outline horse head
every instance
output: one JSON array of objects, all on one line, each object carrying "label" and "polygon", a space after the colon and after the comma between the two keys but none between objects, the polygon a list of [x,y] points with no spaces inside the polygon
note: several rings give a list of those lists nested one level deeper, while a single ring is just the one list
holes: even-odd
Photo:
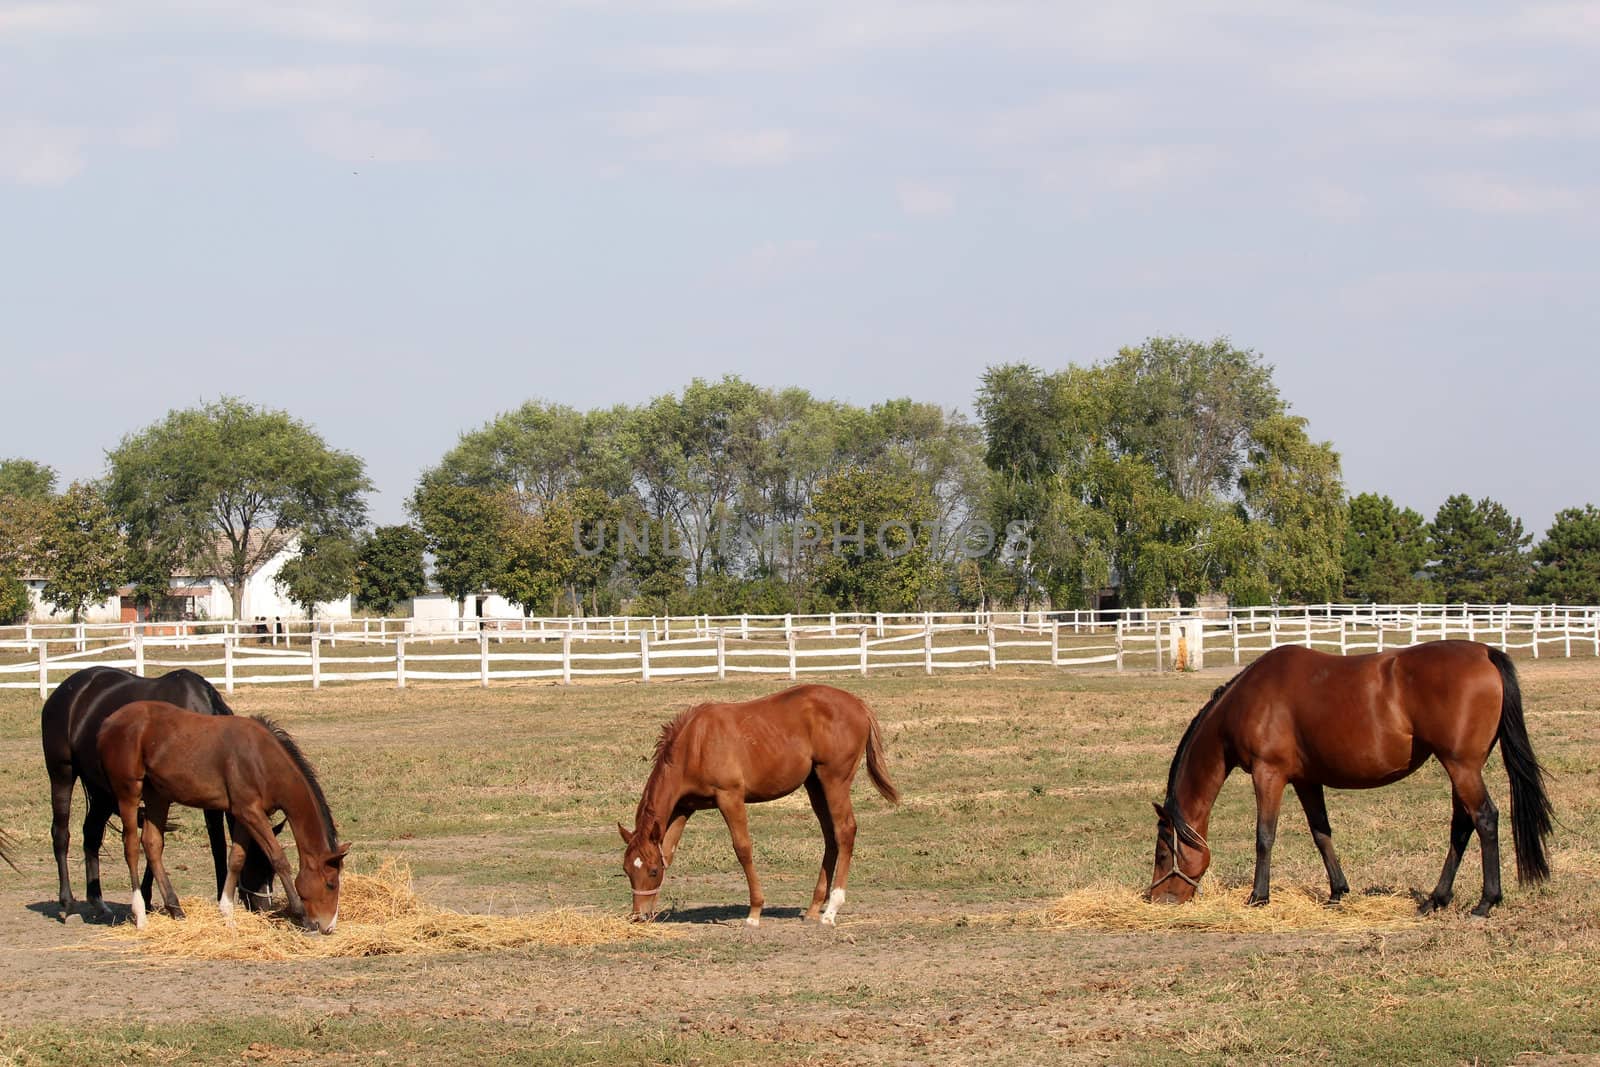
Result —
[{"label": "horse head", "polygon": [[1209,866],[1210,850],[1203,837],[1179,817],[1176,821],[1161,803],[1153,803],[1157,818],[1155,858],[1151,882],[1146,892],[1146,899],[1153,903],[1180,904],[1192,899],[1199,891],[1199,881]]},{"label": "horse head", "polygon": [[303,909],[302,926],[309,932],[332,933],[338,920],[338,907],[342,866],[350,845],[344,842],[322,858],[302,854],[300,867],[294,883]]},{"label": "horse head", "polygon": [[630,918],[634,921],[650,921],[658,911],[657,900],[664,878],[666,863],[662,849],[661,832],[658,826],[652,832],[639,829],[630,832],[619,823],[618,830],[626,846],[623,858],[624,872],[631,884],[633,896]]}]

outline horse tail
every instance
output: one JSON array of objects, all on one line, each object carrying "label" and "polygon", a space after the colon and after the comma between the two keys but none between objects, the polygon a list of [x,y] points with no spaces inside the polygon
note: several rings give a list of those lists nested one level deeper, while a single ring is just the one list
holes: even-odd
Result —
[{"label": "horse tail", "polygon": [[1549,866],[1542,841],[1552,830],[1552,807],[1544,786],[1545,773],[1535,757],[1526,731],[1519,683],[1514,666],[1506,653],[1491,648],[1487,652],[1501,676],[1503,691],[1501,715],[1496,736],[1510,783],[1512,825],[1519,883],[1547,881]]},{"label": "horse tail", "polygon": [[884,799],[892,804],[898,804],[900,799],[898,791],[888,777],[884,758],[885,746],[879,723],[874,713],[863,702],[863,707],[867,713],[869,724],[869,730],[866,748],[866,763],[869,776],[875,788]]}]

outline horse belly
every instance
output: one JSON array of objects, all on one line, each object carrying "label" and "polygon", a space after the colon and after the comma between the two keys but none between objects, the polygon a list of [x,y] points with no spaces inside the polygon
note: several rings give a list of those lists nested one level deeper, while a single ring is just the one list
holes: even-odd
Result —
[{"label": "horse belly", "polygon": [[1390,784],[1411,774],[1429,756],[1426,751],[1419,752],[1410,736],[1394,735],[1374,744],[1345,745],[1340,743],[1322,744],[1306,755],[1303,778],[1332,788],[1345,789],[1370,788]]},{"label": "horse belly", "polygon": [[747,776],[744,784],[746,800],[750,802],[762,802],[778,799],[788,795],[800,787],[811,773],[812,760],[795,753],[765,764],[760,770]]}]

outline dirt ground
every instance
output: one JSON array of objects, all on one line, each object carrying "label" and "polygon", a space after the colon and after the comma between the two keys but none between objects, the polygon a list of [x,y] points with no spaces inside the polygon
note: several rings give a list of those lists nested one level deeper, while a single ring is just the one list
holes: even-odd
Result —
[{"label": "dirt ground", "polygon": [[[1524,666],[1535,745],[1558,779],[1557,891],[1512,891],[1488,923],[1455,912],[1407,929],[1262,935],[1049,929],[1036,916],[1055,894],[1079,886],[1147,878],[1148,801],[1186,719],[1226,671],[1193,678],[998,677],[885,679],[863,688],[884,721],[905,806],[889,812],[858,782],[863,847],[837,929],[800,920],[814,871],[815,829],[802,803],[780,802],[751,822],[770,903],[760,929],[744,926],[743,885],[715,816],[692,822],[671,894],[673,939],[587,948],[281,963],[166,961],[128,952],[80,914],[59,923],[35,737],[37,711],[18,699],[0,717],[0,816],[21,838],[20,872],[0,871],[0,1062],[481,1062],[824,1063],[1276,1062],[1312,1058],[1425,1062],[1571,1062],[1599,1051],[1600,880],[1585,868],[1597,854],[1597,665],[1575,661]],[[366,850],[414,857],[419,891],[432,903],[467,911],[520,912],[564,904],[622,910],[614,821],[631,811],[654,723],[706,690],[629,686],[578,693],[545,687],[514,693],[248,693],[235,706],[282,715],[321,764],[333,805]],[[1332,802],[1353,885],[1430,885],[1442,851],[1448,802],[1434,779]],[[1233,782],[1218,816],[1219,875],[1236,884],[1249,867],[1248,786]],[[561,733],[523,732],[478,750],[460,734],[459,704],[515,724],[547,710]],[[1315,884],[1321,867],[1286,807],[1278,883]],[[181,891],[199,893],[211,876],[197,833],[168,850]],[[360,780],[400,781],[403,769],[435,788],[397,800]],[[449,762],[415,767],[414,749],[384,749],[402,737],[443,753]],[[121,861],[106,854],[108,897],[126,914]],[[1458,905],[1477,897],[1476,847],[1462,871]],[[590,763],[609,768],[595,785],[572,771]],[[83,893],[75,824],[72,877]]]}]

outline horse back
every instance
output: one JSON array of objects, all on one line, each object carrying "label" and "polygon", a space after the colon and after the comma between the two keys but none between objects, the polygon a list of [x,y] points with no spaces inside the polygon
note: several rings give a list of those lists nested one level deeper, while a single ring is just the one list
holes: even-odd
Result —
[{"label": "horse back", "polygon": [[41,709],[41,735],[45,759],[52,779],[82,777],[89,787],[105,791],[107,785],[97,750],[97,738],[106,720],[122,706],[140,700],[157,700],[196,712],[217,715],[231,715],[231,711],[206,679],[187,669],[176,670],[156,678],[146,678],[122,669],[106,666],[93,666],[73,673],[49,695]]},{"label": "horse back", "polygon": [[238,776],[229,765],[248,760],[253,747],[248,736],[252,726],[260,728],[253,720],[231,717],[216,717],[155,700],[140,700],[121,706],[107,717],[96,738],[96,750],[112,792],[120,793],[134,782],[146,781],[153,790],[178,804],[211,809],[227,808]]},{"label": "horse back", "polygon": [[698,779],[705,791],[742,785],[753,799],[766,800],[789,794],[803,783],[815,767],[831,767],[852,772],[864,753],[873,722],[870,710],[855,695],[826,685],[802,685],[751,701],[701,705],[684,722],[681,750],[686,778]]}]

